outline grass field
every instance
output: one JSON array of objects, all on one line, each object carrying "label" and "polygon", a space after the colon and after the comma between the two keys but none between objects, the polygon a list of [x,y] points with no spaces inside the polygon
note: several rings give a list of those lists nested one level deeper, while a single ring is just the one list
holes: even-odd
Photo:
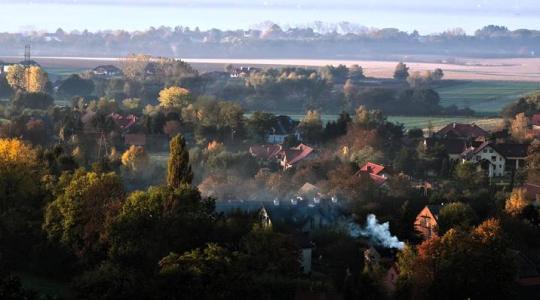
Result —
[{"label": "grass field", "polygon": [[[388,121],[395,123],[403,124],[406,129],[417,128],[425,129],[428,128],[430,121],[435,130],[453,122],[460,123],[474,123],[485,129],[490,130],[498,129],[503,123],[503,118],[464,117],[456,116],[388,116]],[[324,114],[320,117],[324,123],[337,120],[339,116],[335,114]],[[285,114],[296,120],[300,121],[304,116],[303,114],[299,114],[283,112],[272,112],[275,114]],[[250,114],[246,114],[247,118]]]},{"label": "grass field", "polygon": [[[456,105],[461,108],[469,107],[482,116],[497,116],[501,109],[521,96],[536,90],[540,90],[540,59],[536,58],[529,59],[462,59],[460,64],[449,64],[418,62],[406,62],[412,71],[431,70],[439,66],[444,70],[446,79],[458,80],[462,81],[451,85],[437,89],[441,97],[441,104],[445,106]],[[255,59],[185,59],[201,71],[222,70],[224,64],[229,63],[240,65],[258,65],[266,67],[273,66],[298,65],[312,67],[319,67],[328,64],[348,64],[357,63],[363,66],[365,73],[369,76],[385,78],[391,77],[396,61],[361,61],[343,60]],[[116,58],[87,58],[83,57],[61,58],[36,58],[53,77],[64,77],[68,75],[90,69],[101,64],[113,64],[118,63]],[[401,122],[408,128],[426,126],[430,119],[435,126],[449,121],[464,122],[481,122],[479,118],[445,117],[389,117],[391,119]],[[323,118],[330,119],[335,118],[335,116],[329,115]],[[303,116],[295,116],[299,119]]]},{"label": "grass field", "polygon": [[456,105],[461,108],[468,107],[481,114],[497,114],[507,105],[515,101],[521,96],[532,92],[536,90],[540,90],[540,83],[526,82],[512,82],[490,81],[470,81],[456,84],[448,87],[438,88],[437,91],[441,98],[441,105],[445,106]]}]

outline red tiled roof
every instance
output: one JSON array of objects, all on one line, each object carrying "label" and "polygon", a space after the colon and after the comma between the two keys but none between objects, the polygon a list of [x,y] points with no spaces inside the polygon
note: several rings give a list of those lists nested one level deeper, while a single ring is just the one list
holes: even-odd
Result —
[{"label": "red tiled roof", "polygon": [[267,160],[270,159],[274,158],[282,151],[282,147],[281,145],[277,145],[271,144],[273,145],[256,145],[249,147],[249,151],[254,157]]},{"label": "red tiled roof", "polygon": [[127,116],[123,116],[117,113],[112,113],[110,116],[121,129],[127,129],[133,125],[137,122],[137,118],[135,115],[131,114]]},{"label": "red tiled roof", "polygon": [[540,126],[540,114],[536,114],[531,117],[531,124],[535,126]]},{"label": "red tiled roof", "polygon": [[360,168],[360,171],[367,172],[371,174],[378,175],[386,168],[384,166],[369,162],[365,164]]},{"label": "red tiled roof", "polygon": [[488,135],[488,132],[487,132],[475,124],[471,124],[451,123],[446,126],[438,131],[437,135],[441,136],[450,137],[471,138],[474,138]]},{"label": "red tiled roof", "polygon": [[373,174],[369,174],[370,177],[374,182],[377,186],[380,186],[385,183],[387,179],[381,176]]},{"label": "red tiled roof", "polygon": [[298,146],[284,151],[285,156],[284,158],[285,162],[289,165],[292,165],[308,157],[314,150],[314,149],[304,144],[301,144]]}]

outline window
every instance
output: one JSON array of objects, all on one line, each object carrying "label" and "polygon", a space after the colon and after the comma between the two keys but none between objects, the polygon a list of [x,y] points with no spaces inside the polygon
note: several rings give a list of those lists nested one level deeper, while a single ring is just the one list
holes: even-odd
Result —
[{"label": "window", "polygon": [[487,153],[487,149],[485,149],[484,148],[483,153]]},{"label": "window", "polygon": [[496,160],[496,156],[492,156],[491,159],[491,160],[495,162]]},{"label": "window", "polygon": [[493,149],[489,149],[489,153],[493,153],[494,152]]}]

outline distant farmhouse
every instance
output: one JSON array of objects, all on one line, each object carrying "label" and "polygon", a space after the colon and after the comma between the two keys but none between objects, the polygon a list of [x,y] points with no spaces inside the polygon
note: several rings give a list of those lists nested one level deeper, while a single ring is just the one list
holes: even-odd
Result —
[{"label": "distant farmhouse", "polygon": [[117,67],[113,65],[100,65],[92,70],[91,73],[96,76],[107,77],[119,76],[122,75],[122,71]]},{"label": "distant farmhouse", "polygon": [[230,77],[233,78],[246,77],[252,73],[252,72],[256,72],[262,70],[259,68],[248,66],[249,67],[245,67],[235,68],[230,71]]}]

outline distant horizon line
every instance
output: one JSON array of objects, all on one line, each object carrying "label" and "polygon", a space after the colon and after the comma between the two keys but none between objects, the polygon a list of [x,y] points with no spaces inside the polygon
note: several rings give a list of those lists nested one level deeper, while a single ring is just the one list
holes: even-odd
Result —
[{"label": "distant horizon line", "polygon": [[[280,24],[276,22],[268,20],[264,20],[257,24],[253,24],[246,27],[239,27],[235,29],[227,29],[214,27],[210,27],[202,29],[198,26],[172,25],[151,25],[143,29],[123,29],[119,28],[97,29],[66,29],[59,27],[55,30],[32,28],[34,25],[24,25],[20,28],[27,27],[30,29],[22,29],[18,31],[0,31],[0,34],[54,34],[56,31],[61,30],[69,34],[88,32],[94,34],[99,33],[118,32],[118,31],[130,33],[147,32],[153,29],[165,28],[170,29],[183,28],[192,31],[198,30],[202,32],[207,32],[213,30],[218,30],[224,32],[247,31],[255,30],[264,31],[273,25],[277,25],[284,31],[295,29],[313,29],[315,33],[324,34],[329,34],[334,32],[338,33],[337,27],[343,25],[348,25],[355,26],[357,30],[352,30],[348,33],[358,34],[362,31],[366,32],[393,29],[410,34],[417,32],[422,36],[440,35],[450,31],[458,29],[463,30],[466,36],[474,36],[475,32],[489,26],[497,26],[506,28],[510,32],[519,30],[540,31],[540,29],[524,28],[511,28],[506,25],[496,24],[487,24],[475,29],[470,34],[462,27],[447,27],[443,32],[421,33],[418,29],[406,30],[396,27],[381,27],[362,25],[363,24],[348,21],[332,22],[326,22],[317,20],[303,24]],[[324,26],[336,27],[333,31],[329,30],[325,32],[316,31],[315,24],[320,22]]]}]

